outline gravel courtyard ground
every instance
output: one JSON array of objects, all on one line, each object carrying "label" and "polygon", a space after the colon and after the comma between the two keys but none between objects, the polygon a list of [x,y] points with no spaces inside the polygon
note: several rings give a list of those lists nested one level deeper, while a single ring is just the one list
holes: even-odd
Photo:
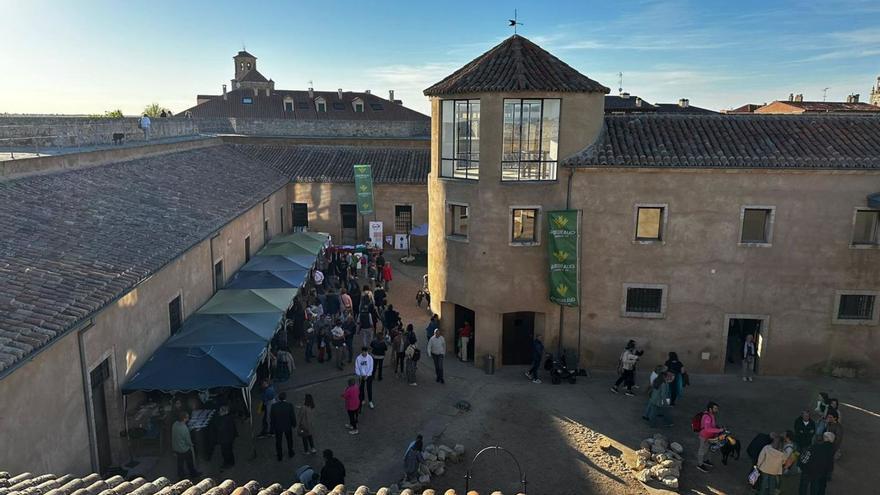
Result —
[{"label": "gravel courtyard ground", "polygon": [[[300,348],[294,352],[298,367],[291,380],[277,388],[288,391],[291,401],[298,405],[305,393],[313,394],[317,403],[316,448],[331,448],[346,467],[348,485],[387,486],[400,480],[405,447],[418,432],[429,442],[466,445],[468,463],[450,464],[446,474],[436,480],[435,488],[454,488],[463,494],[465,473],[470,459],[482,447],[499,445],[510,451],[524,470],[530,494],[623,494],[651,492],[636,481],[621,459],[621,452],[638,447],[640,440],[657,431],[684,445],[686,461],[681,478],[681,494],[750,494],[744,480],[751,466],[743,448],[743,458],[723,467],[719,461],[709,475],[695,470],[693,460],[698,441],[689,425],[691,416],[712,399],[721,404],[720,422],[747,443],[759,431],[781,431],[791,427],[799,411],[809,406],[820,390],[841,398],[845,440],[828,494],[876,493],[880,476],[868,454],[870,447],[880,444],[880,394],[877,382],[812,378],[757,377],[754,383],[743,383],[734,376],[696,375],[674,411],[674,427],[652,430],[640,418],[647,398],[643,394],[631,398],[609,392],[614,372],[596,371],[572,385],[533,384],[524,378],[524,367],[505,367],[492,376],[449,355],[446,361],[446,385],[435,384],[430,359],[420,361],[418,387],[410,387],[395,377],[389,360],[383,381],[374,383],[376,409],[366,409],[361,419],[361,435],[351,437],[343,427],[347,420],[340,395],[352,370],[338,371],[330,364],[305,363]],[[257,480],[263,483],[292,483],[295,470],[305,463],[321,467],[320,455],[304,455],[296,438],[297,457],[276,462],[273,439],[255,439],[255,454],[247,437],[237,442],[237,466],[220,474],[218,450],[210,466],[200,462],[203,473],[216,479]],[[496,489],[511,494],[520,491],[520,478],[514,463],[506,456],[490,452],[474,464],[471,488],[487,494]],[[414,322],[421,345],[429,313],[415,306],[415,293],[425,269],[395,264],[396,275],[389,297],[406,322]],[[165,457],[152,475],[176,476],[170,457]],[[461,399],[472,405],[467,413],[454,408]],[[613,446],[605,451],[598,446],[606,438]],[[647,374],[638,376],[641,384],[647,381]],[[642,363],[642,370],[654,363]]]}]

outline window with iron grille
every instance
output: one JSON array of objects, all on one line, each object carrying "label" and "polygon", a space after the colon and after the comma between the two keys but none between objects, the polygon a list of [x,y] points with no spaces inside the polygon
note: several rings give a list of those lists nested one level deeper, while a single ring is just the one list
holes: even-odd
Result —
[{"label": "window with iron grille", "polygon": [[181,327],[182,323],[182,315],[181,296],[177,296],[171,302],[170,300],[168,309],[169,317],[169,323],[171,336],[177,333]]},{"label": "window with iron grille", "polygon": [[664,285],[634,284],[624,284],[625,291],[623,309],[623,316],[656,318],[663,317],[665,310],[665,293],[666,289]]},{"label": "window with iron grille", "polygon": [[872,320],[874,316],[875,296],[864,294],[845,294],[840,296],[837,318],[841,320]]},{"label": "window with iron grille", "polygon": [[395,205],[395,232],[401,234],[409,234],[412,229],[412,205]]}]

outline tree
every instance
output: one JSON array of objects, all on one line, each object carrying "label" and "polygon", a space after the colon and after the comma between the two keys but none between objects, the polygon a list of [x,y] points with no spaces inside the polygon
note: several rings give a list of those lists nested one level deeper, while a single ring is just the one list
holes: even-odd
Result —
[{"label": "tree", "polygon": [[143,113],[152,118],[160,117],[160,116],[163,111],[169,116],[172,114],[170,110],[160,106],[159,104],[154,102],[144,108]]},{"label": "tree", "polygon": [[107,118],[123,118],[124,116],[121,110],[119,109],[114,109],[116,110],[109,111],[105,111],[104,117]]}]

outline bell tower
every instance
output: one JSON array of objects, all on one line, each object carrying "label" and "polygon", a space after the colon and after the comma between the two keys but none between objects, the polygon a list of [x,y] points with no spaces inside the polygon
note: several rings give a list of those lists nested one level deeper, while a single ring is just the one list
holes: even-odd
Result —
[{"label": "bell tower", "polygon": [[235,67],[234,80],[239,82],[246,73],[252,70],[256,70],[256,57],[246,51],[243,50],[238,52],[236,56],[233,57]]},{"label": "bell tower", "polygon": [[870,93],[869,103],[876,106],[880,106],[880,76],[878,76],[875,85],[872,89]]}]

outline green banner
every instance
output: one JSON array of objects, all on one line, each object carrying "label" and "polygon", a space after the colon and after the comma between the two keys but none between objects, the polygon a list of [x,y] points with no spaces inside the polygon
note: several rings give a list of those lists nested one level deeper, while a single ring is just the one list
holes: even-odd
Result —
[{"label": "green banner", "polygon": [[354,165],[354,176],[357,201],[357,206],[358,212],[362,215],[372,214],[374,211],[373,186],[371,172],[371,165]]},{"label": "green banner", "polygon": [[548,211],[549,284],[550,290],[549,299],[554,303],[565,306],[578,306],[578,263],[579,259],[578,240],[578,211],[574,210]]}]

